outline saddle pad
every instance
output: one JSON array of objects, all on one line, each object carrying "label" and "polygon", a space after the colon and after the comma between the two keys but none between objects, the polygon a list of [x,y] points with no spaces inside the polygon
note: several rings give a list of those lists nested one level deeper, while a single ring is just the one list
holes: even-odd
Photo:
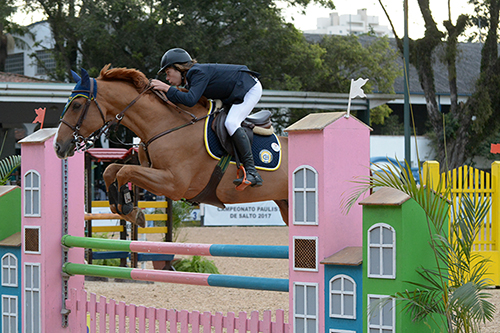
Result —
[{"label": "saddle pad", "polygon": [[[252,150],[255,166],[257,169],[269,171],[273,171],[278,169],[281,163],[281,146],[278,138],[274,133],[269,136],[262,136],[254,133],[253,139]],[[226,153],[221,144],[216,134],[212,129],[212,122],[214,117],[211,115],[205,120],[204,139],[207,151],[211,157],[219,161]],[[215,111],[215,103],[211,102],[211,106],[209,112],[210,115],[214,109]],[[234,157],[231,157],[231,163],[236,164]]]}]

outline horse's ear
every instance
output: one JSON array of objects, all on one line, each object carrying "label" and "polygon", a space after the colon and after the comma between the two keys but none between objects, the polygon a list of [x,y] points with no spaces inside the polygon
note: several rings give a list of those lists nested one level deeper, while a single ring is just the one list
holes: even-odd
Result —
[{"label": "horse's ear", "polygon": [[71,73],[74,81],[77,83],[81,80],[80,76],[75,72],[72,70],[71,69]]},{"label": "horse's ear", "polygon": [[90,81],[89,80],[89,76],[88,72],[85,69],[81,68],[81,77],[83,81],[84,82]]}]

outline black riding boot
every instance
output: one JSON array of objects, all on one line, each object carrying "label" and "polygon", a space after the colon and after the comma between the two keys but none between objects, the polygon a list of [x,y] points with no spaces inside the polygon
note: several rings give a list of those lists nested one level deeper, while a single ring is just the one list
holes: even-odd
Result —
[{"label": "black riding boot", "polygon": [[[233,142],[236,149],[246,172],[246,176],[251,186],[261,186],[263,181],[261,177],[255,168],[250,142],[248,136],[243,128],[239,127],[235,132],[232,137]],[[232,182],[238,186],[243,182],[243,177],[236,179]]]}]

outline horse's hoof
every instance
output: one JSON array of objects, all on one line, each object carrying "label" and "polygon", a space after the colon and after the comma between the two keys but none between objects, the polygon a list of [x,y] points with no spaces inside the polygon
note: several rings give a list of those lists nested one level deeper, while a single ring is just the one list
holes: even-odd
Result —
[{"label": "horse's hoof", "polygon": [[115,204],[110,204],[110,206],[109,206],[112,213],[116,214],[120,214],[119,213]]},{"label": "horse's hoof", "polygon": [[132,223],[144,228],[146,223],[145,216],[141,209],[137,207],[134,207],[134,208],[129,214],[125,215],[123,215],[126,220]]}]

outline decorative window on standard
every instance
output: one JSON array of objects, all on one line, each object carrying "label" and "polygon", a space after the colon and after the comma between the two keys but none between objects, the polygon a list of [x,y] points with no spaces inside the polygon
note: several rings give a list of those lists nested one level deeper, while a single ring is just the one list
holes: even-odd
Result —
[{"label": "decorative window on standard", "polygon": [[329,284],[330,302],[330,317],[352,319],[356,319],[356,283],[352,278],[346,275],[341,274],[335,276],[331,279]]},{"label": "decorative window on standard", "polygon": [[293,224],[318,225],[318,175],[314,168],[307,166],[301,166],[294,171],[293,180],[293,192],[294,207]]},{"label": "decorative window on standard", "polygon": [[294,307],[293,311],[294,319],[294,333],[314,333],[318,332],[318,285],[313,283],[300,283],[296,282],[294,285]]},{"label": "decorative window on standard", "polygon": [[368,277],[394,279],[396,274],[396,264],[395,260],[396,256],[396,248],[395,243],[396,239],[395,230],[390,225],[383,223],[379,223],[372,226],[368,231]]},{"label": "decorative window on standard", "polygon": [[1,274],[2,286],[13,287],[18,287],[18,262],[16,257],[12,253],[7,253],[2,257],[1,262]]},{"label": "decorative window on standard", "polygon": [[41,215],[40,209],[41,205],[40,184],[40,174],[34,170],[30,170],[25,174],[24,179],[24,215],[31,217],[40,217]]}]

